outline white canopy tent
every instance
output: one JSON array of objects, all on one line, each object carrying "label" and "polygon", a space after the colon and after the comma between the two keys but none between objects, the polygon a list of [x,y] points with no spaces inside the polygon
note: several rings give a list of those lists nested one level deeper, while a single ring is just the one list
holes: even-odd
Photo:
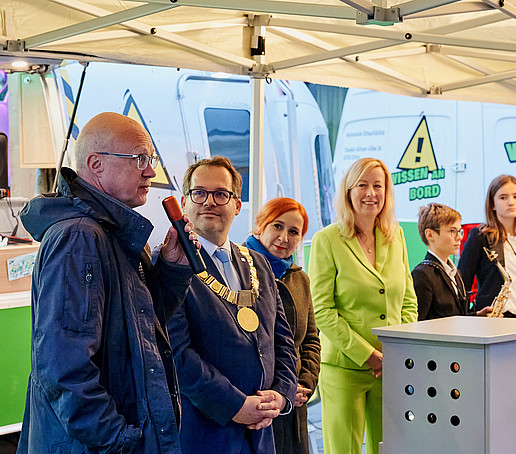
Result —
[{"label": "white canopy tent", "polygon": [[274,78],[300,80],[323,84],[364,88],[407,95],[516,104],[516,0],[417,0],[376,4],[366,0],[246,0],[148,0],[143,2],[112,0],[2,0],[0,9],[0,59],[9,56],[64,58],[84,60],[102,60],[199,69]]},{"label": "white canopy tent", "polygon": [[253,111],[251,143],[251,205],[260,206],[261,132],[263,125],[263,80],[269,78],[300,80],[322,84],[362,88],[413,96],[516,104],[516,0],[416,0],[373,3],[367,0],[148,0],[144,2],[112,0],[2,0],[0,7],[0,66],[8,70],[14,56],[29,60],[36,72],[41,64],[68,59],[84,61],[107,61],[190,68],[254,76],[256,107]]}]

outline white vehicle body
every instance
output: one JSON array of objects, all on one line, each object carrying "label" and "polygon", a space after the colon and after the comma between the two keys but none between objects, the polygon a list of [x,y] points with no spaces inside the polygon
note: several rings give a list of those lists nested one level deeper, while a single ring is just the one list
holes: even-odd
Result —
[{"label": "white vehicle body", "polygon": [[[161,207],[161,200],[170,195],[181,196],[181,184],[187,166],[200,159],[216,155],[226,155],[242,174],[244,181],[242,197],[243,209],[231,228],[230,237],[235,242],[243,242],[253,226],[249,226],[249,147],[251,92],[250,78],[179,69],[93,63],[88,68],[77,112],[77,122],[79,130],[92,116],[104,111],[113,111],[131,116],[142,123],[150,133],[163,166],[158,168],[158,176],[153,182],[146,205],[139,209],[155,226],[150,241],[151,247],[162,242],[169,223]],[[334,190],[329,141],[327,128],[318,106],[305,84],[301,82],[272,81],[265,89],[264,162],[264,201],[277,196],[295,197],[294,184],[297,179],[301,191],[300,200],[307,210],[311,222],[306,240],[331,220],[330,208]],[[69,83],[72,93],[76,93],[82,69],[79,63],[57,70],[59,83]],[[291,164],[293,155],[297,155],[298,169]]]},{"label": "white vehicle body", "polygon": [[[409,252],[424,249],[417,233],[417,219],[419,207],[431,202],[444,203],[461,212],[463,224],[476,223],[485,221],[484,204],[487,187],[492,179],[501,174],[516,174],[516,106],[469,102],[433,100],[399,96],[366,90],[348,89],[341,119],[334,158],[335,184],[339,185],[344,171],[356,160],[363,157],[376,157],[385,162],[391,172],[395,186],[396,212],[408,238]],[[419,262],[412,260],[410,265],[414,266]]]}]

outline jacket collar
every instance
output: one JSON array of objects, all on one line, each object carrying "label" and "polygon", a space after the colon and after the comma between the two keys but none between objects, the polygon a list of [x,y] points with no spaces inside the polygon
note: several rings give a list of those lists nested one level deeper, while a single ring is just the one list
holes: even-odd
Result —
[{"label": "jacket collar", "polygon": [[342,228],[339,220],[339,232],[343,240],[348,246],[359,262],[367,269],[376,276],[379,280],[383,282],[381,275],[387,260],[390,248],[390,244],[379,228],[375,228],[376,256],[376,269],[368,260],[356,236],[352,238],[345,238],[342,232]]},{"label": "jacket collar", "polygon": [[96,188],[81,178],[72,169],[62,168],[60,176],[58,190],[60,195],[71,198],[75,204],[82,205],[87,214],[96,220],[104,229],[108,231],[116,238],[118,243],[127,253],[131,261],[139,262],[141,253],[153,229],[150,221],[123,203]]},{"label": "jacket collar", "polygon": [[461,312],[461,313],[465,313],[465,307],[463,303],[466,297],[466,293],[464,284],[461,277],[460,273],[457,269],[455,276],[455,280],[457,293],[453,284],[451,278],[443,267],[441,261],[433,253],[427,252],[425,257],[425,261],[429,261],[434,263],[437,265],[436,267],[440,272],[447,286],[455,297],[455,301]]}]

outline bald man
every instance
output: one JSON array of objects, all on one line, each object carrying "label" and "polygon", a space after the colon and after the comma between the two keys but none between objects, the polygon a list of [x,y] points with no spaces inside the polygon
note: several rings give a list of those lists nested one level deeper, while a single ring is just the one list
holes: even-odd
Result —
[{"label": "bald man", "polygon": [[[23,426],[17,453],[120,453],[171,454],[180,453],[178,437],[179,411],[177,383],[166,323],[183,301],[192,275],[173,228],[168,233],[155,266],[149,260],[147,241],[153,225],[132,209],[145,203],[157,161],[150,136],[138,122],[116,113],[102,113],[89,121],[81,131],[76,144],[77,173],[67,167],[61,170],[57,196],[34,198],[24,209],[21,216],[24,226],[41,245],[33,272],[31,369]],[[185,230],[196,239],[187,217]]]}]

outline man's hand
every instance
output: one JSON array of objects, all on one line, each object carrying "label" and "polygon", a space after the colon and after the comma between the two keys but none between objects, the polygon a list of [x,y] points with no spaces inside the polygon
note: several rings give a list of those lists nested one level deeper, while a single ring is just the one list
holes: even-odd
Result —
[{"label": "man's hand", "polygon": [[[161,249],[161,254],[166,261],[188,266],[188,261],[178,240],[178,236],[175,229],[172,225],[168,231],[165,240]],[[189,239],[195,242],[198,249],[202,246],[196,241],[197,237],[193,229],[193,225],[190,221],[187,215],[183,215],[183,219],[186,224],[184,228],[185,232],[189,234]]]},{"label": "man's hand", "polygon": [[304,403],[308,401],[309,397],[312,392],[313,391],[308,388],[304,387],[298,384],[296,394],[295,406],[297,407],[301,407]]},{"label": "man's hand", "polygon": [[366,362],[372,369],[372,374],[377,378],[381,377],[382,375],[382,370],[383,356],[382,352],[376,350],[375,349],[369,358]]},{"label": "man's hand", "polygon": [[[287,402],[286,398],[276,391],[270,390],[260,390],[256,393],[265,399],[261,404],[260,407],[262,410],[271,411],[277,412],[275,417],[277,417],[281,411],[285,406]],[[248,429],[258,430],[264,428],[268,426],[272,423],[272,418],[266,417],[257,423],[248,425]]]},{"label": "man's hand", "polygon": [[243,405],[237,414],[233,417],[233,421],[241,424],[245,424],[249,429],[258,430],[269,426],[274,418],[278,416],[280,412],[285,406],[287,402],[285,397],[273,390],[258,390],[256,396],[247,396]]},{"label": "man's hand", "polygon": [[274,404],[270,405],[274,399],[274,396],[268,396],[254,395],[252,396],[247,396],[245,401],[238,413],[233,417],[233,421],[240,424],[244,424],[248,426],[255,425],[264,419],[272,419],[279,415],[279,411]]}]

